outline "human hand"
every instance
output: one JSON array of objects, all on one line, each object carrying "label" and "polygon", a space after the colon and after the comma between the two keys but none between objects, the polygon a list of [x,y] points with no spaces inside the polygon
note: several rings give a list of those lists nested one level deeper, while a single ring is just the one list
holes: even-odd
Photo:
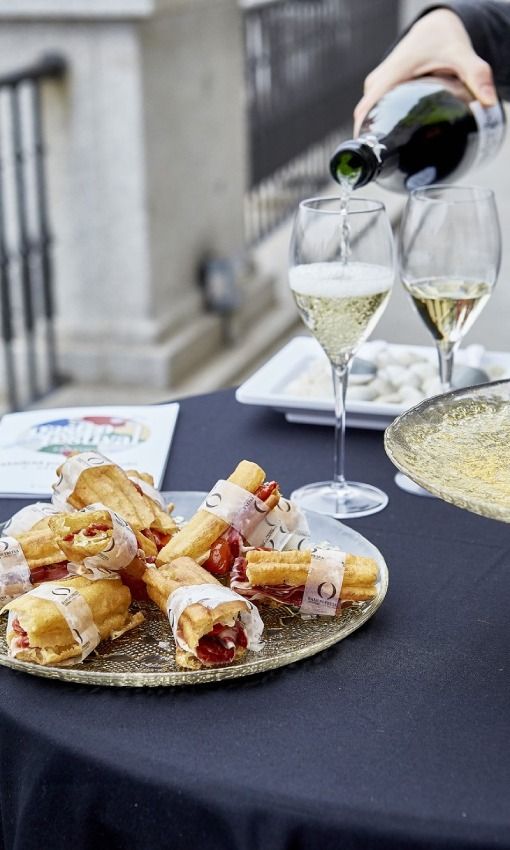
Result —
[{"label": "human hand", "polygon": [[456,75],[484,106],[494,105],[497,101],[491,66],[478,56],[474,50],[468,34],[460,18],[448,9],[437,9],[419,19],[385,59],[365,78],[364,95],[354,110],[355,132],[357,136],[363,119],[379,99],[389,90],[401,82],[421,76],[441,73]]}]

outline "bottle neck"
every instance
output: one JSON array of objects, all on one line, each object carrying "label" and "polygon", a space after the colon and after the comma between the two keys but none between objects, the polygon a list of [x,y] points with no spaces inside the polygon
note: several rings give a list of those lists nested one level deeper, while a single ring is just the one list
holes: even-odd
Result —
[{"label": "bottle neck", "polygon": [[345,185],[351,188],[359,188],[366,185],[378,176],[383,159],[384,146],[380,144],[376,137],[368,134],[355,139],[342,143],[335,152],[330,162],[330,170],[333,177],[340,185]]}]

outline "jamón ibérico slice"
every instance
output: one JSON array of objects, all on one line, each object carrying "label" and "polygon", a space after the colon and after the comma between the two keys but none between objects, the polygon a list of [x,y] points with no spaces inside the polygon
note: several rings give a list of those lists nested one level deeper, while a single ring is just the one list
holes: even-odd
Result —
[{"label": "jam\u00f3n ib\u00e9rico slice", "polygon": [[142,579],[130,574],[124,569],[118,570],[118,574],[123,584],[130,589],[132,598],[136,600],[142,600],[147,601],[148,599],[147,588]]},{"label": "jam\u00f3n ib\u00e9rico slice", "polygon": [[142,557],[137,556],[125,567],[119,570],[118,574],[122,581],[129,589],[133,598],[137,600],[148,600],[147,588],[142,579],[146,569],[146,565],[149,560]]},{"label": "jam\u00f3n ib\u00e9rico slice", "polygon": [[12,626],[13,630],[18,636],[16,640],[17,645],[21,648],[27,648],[30,646],[27,632],[23,629],[19,622],[19,621],[16,617],[12,622]]},{"label": "jam\u00f3n ib\u00e9rico slice", "polygon": [[226,626],[220,623],[215,625],[211,632],[200,639],[196,651],[197,658],[206,666],[211,666],[219,664],[226,664],[231,663],[234,659],[237,648],[246,648],[248,642],[245,628],[240,621],[236,621],[235,626]]},{"label": "jam\u00f3n ib\u00e9rico slice", "polygon": [[159,551],[170,541],[171,535],[157,529],[144,528],[141,533],[150,540],[152,541]]},{"label": "jam\u00f3n ib\u00e9rico slice", "polygon": [[158,529],[151,529],[154,538],[157,546],[158,546],[158,550],[164,547],[168,543],[171,538],[171,535],[162,531]]},{"label": "jam\u00f3n ib\u00e9rico slice", "polygon": [[247,576],[246,572],[247,566],[247,558],[240,556],[234,560],[233,566],[232,564],[231,582],[247,582]]},{"label": "jam\u00f3n ib\u00e9rico slice", "polygon": [[99,523],[91,523],[84,531],[84,536],[90,537],[94,537],[98,532],[106,532],[111,529],[107,524]]},{"label": "jam\u00f3n ib\u00e9rico slice", "polygon": [[232,557],[232,559],[237,558],[240,554],[242,547],[244,544],[243,537],[235,528],[231,527],[224,535],[224,539],[226,539],[229,545]]},{"label": "jam\u00f3n ib\u00e9rico slice", "polygon": [[250,586],[247,576],[247,560],[243,557],[239,557],[234,562],[232,570],[230,583],[231,589],[255,603],[263,603],[264,601],[273,600],[283,604],[296,607],[300,607],[302,603],[304,591],[303,585],[297,587],[283,584],[278,585],[256,586]]},{"label": "jam\u00f3n ib\u00e9rico slice", "polygon": [[58,580],[68,575],[67,561],[49,565],[32,568],[30,577],[33,584],[49,581]]}]

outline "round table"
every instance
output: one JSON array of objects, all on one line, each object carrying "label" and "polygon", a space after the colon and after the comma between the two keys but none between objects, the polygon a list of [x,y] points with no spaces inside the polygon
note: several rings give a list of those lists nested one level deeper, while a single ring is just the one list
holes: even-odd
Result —
[{"label": "round table", "polygon": [[[461,511],[438,500],[414,497],[395,489],[394,470],[384,453],[381,432],[348,430],[348,475],[383,487],[391,497],[383,513],[350,523],[382,550],[390,570],[390,588],[384,604],[370,622],[342,643],[308,660],[255,677],[189,688],[143,690],[88,687],[37,678],[0,668],[1,833],[5,850],[123,849],[287,850],[293,848],[344,850],[431,848],[510,848],[510,710],[509,645],[510,558],[507,526]],[[237,405],[231,391],[183,400],[165,479],[165,489],[206,490],[244,457],[258,461],[286,493],[302,483],[330,477],[333,431],[324,427],[287,424],[281,414]],[[22,503],[0,500],[0,519],[5,519]]]}]

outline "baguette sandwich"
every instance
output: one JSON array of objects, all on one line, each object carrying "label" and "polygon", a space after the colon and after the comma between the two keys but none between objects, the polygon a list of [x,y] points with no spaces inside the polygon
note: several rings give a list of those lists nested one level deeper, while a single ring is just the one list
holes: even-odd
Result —
[{"label": "baguette sandwich", "polygon": [[275,481],[266,482],[264,470],[254,462],[242,460],[227,480],[218,482],[199,509],[185,526],[173,536],[157,555],[156,564],[161,565],[183,556],[189,557],[200,563],[213,575],[224,575],[229,572],[246,539],[263,519],[278,503],[280,496],[278,485]]},{"label": "baguette sandwich", "polygon": [[229,664],[244,655],[247,649],[259,650],[263,625],[259,615],[251,603],[229,590],[189,557],[180,557],[160,568],[148,567],[144,576],[149,596],[169,618],[176,645],[176,661],[179,666],[191,669]]},{"label": "baguette sandwich", "polygon": [[23,595],[7,604],[0,613],[8,611],[7,639],[9,655],[20,660],[43,665],[55,665],[82,659],[97,647],[101,640],[117,638],[143,621],[143,615],[139,612],[133,615],[129,611],[131,592],[118,579],[90,581],[80,575],[59,581],[50,582]]},{"label": "baguette sandwich", "polygon": [[71,456],[56,470],[59,478],[54,486],[53,502],[63,510],[73,509],[80,510],[91,505],[99,503],[113,510],[126,520],[135,533],[140,547],[147,556],[155,557],[160,549],[168,542],[178,527],[168,511],[173,507],[165,508],[151,476],[133,470],[128,474],[120,467],[97,452],[90,452]]},{"label": "baguette sandwich", "polygon": [[[301,609],[306,589],[315,561],[315,556],[313,550],[291,551],[267,551],[254,549],[237,558],[232,571],[230,585],[238,594],[258,604],[285,605]],[[327,582],[319,582],[319,594],[334,599],[335,605],[327,612],[339,615],[343,604],[369,601],[377,595],[376,584],[379,572],[376,561],[370,558],[346,553],[341,556],[337,565],[332,562]]]}]

